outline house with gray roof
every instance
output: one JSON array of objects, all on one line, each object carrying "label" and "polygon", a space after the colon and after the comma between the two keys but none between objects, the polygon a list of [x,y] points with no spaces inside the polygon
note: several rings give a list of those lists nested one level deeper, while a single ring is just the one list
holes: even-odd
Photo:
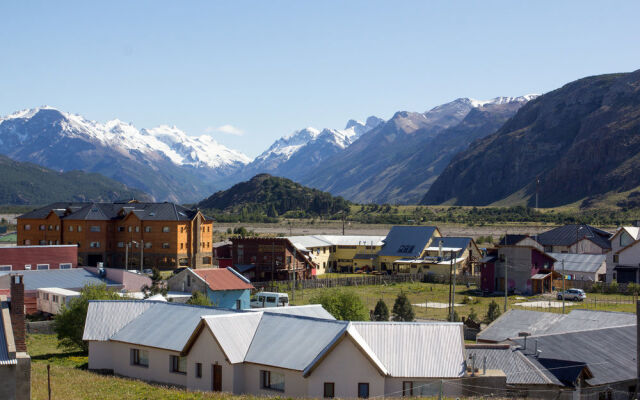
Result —
[{"label": "house with gray roof", "polygon": [[606,280],[606,254],[587,254],[565,253],[559,253],[551,252],[547,254],[555,259],[554,269],[567,277],[567,279],[576,280],[583,280],[595,282]]},{"label": "house with gray roof", "polygon": [[332,318],[320,318],[316,308],[283,307],[273,312],[269,310],[234,310],[147,301],[92,301],[89,306],[83,339],[89,342],[89,370],[108,370],[122,376],[184,387],[190,390],[215,391],[266,396],[327,398],[332,397],[346,398],[409,395],[436,395],[442,389],[447,396],[461,396],[464,392],[459,380],[467,375],[462,324],[441,322],[419,323],[338,321]]},{"label": "house with gray roof", "polygon": [[567,224],[539,234],[533,237],[544,247],[544,252],[565,253],[592,254],[604,254],[611,250],[611,245],[610,241],[611,233],[586,224]]}]

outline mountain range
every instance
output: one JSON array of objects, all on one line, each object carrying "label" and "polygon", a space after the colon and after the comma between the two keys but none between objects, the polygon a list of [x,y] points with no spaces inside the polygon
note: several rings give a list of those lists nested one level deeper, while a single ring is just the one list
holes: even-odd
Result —
[{"label": "mountain range", "polygon": [[457,155],[436,180],[422,200],[423,204],[483,205],[535,204],[536,185],[540,207],[551,207],[574,203],[585,206],[601,201],[604,196],[619,196],[625,192],[637,196],[640,185],[640,70],[631,73],[613,74],[587,77],[567,84],[526,104],[494,133],[474,142],[465,150]]}]

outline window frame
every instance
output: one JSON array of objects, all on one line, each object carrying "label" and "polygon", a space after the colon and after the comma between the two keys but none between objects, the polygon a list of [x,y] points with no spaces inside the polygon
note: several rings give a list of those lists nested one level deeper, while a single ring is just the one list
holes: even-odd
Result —
[{"label": "window frame", "polygon": [[[50,265],[48,264],[36,264],[36,270],[48,270],[50,269]],[[40,268],[42,267],[47,267],[45,268]]]},{"label": "window frame", "polygon": [[60,263],[59,265],[59,269],[72,269],[72,263]]},{"label": "window frame", "polygon": [[[187,358],[185,357],[178,356],[174,355],[170,355],[170,372],[173,373],[186,375],[187,372],[186,369]],[[180,370],[182,366],[183,370]]]},{"label": "window frame", "polygon": [[195,377],[198,378],[202,378],[202,363],[197,362],[196,364],[195,362]]},{"label": "window frame", "polygon": [[[323,398],[335,398],[335,382],[324,382],[323,387]],[[328,394],[328,385],[330,385],[330,394]]]},{"label": "window frame", "polygon": [[[369,398],[370,396],[370,386],[368,382],[360,382],[359,381],[357,389],[358,387],[357,397],[360,398]],[[366,396],[362,396],[361,393],[361,386],[362,388],[366,387]]]},{"label": "window frame", "polygon": [[[130,351],[130,364],[134,366],[146,368],[150,367],[149,366],[149,354],[148,350],[144,350],[135,348],[131,348]],[[147,357],[141,357],[141,354],[145,354],[146,352],[146,356]],[[146,358],[146,363],[143,363],[143,359],[144,361],[145,359]]]},{"label": "window frame", "polygon": [[168,226],[163,226],[162,228],[162,232],[165,233],[169,233],[170,231],[170,227]]},{"label": "window frame", "polygon": [[[414,382],[412,381],[403,381],[402,394],[403,397],[410,397],[414,395],[413,393],[414,391]],[[408,384],[409,388],[407,389],[406,387]]]},{"label": "window frame", "polygon": [[101,229],[100,225],[91,225],[90,228],[90,232],[101,232]]},{"label": "window frame", "polygon": [[0,271],[4,271],[2,272],[8,271],[12,271],[12,265],[5,264],[7,265],[0,265]]},{"label": "window frame", "polygon": [[276,372],[277,375],[282,376],[282,388],[276,387],[272,384],[272,371],[268,370],[260,370],[260,388],[263,390],[270,390],[280,392],[282,393],[285,392],[285,374],[280,372]]}]

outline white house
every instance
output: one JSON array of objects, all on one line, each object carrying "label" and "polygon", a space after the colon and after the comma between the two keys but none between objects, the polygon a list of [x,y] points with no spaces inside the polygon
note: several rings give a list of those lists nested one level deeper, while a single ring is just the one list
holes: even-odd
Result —
[{"label": "white house", "polygon": [[61,288],[40,288],[37,292],[37,310],[43,312],[51,314],[58,314],[63,305],[68,306],[72,299],[80,296],[80,292]]},{"label": "white house", "polygon": [[291,312],[240,311],[149,301],[92,301],[89,306],[83,339],[89,342],[89,370],[110,370],[116,374],[139,379],[184,387],[190,390],[221,391],[232,393],[289,397],[337,397],[344,398],[413,395],[437,395],[440,390],[451,396],[461,396],[464,387],[457,379],[467,376],[462,325],[458,323],[349,322],[319,317],[318,307],[286,307]]},{"label": "white house", "polygon": [[611,246],[611,250],[607,255],[607,282],[611,282],[615,280],[619,283],[636,282],[640,282],[640,228],[633,226],[619,227],[610,240]]}]

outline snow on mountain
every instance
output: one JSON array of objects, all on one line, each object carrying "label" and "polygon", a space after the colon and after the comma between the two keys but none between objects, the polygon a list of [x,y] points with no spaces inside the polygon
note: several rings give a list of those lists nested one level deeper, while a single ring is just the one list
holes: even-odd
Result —
[{"label": "snow on mountain", "polygon": [[[108,121],[103,124],[86,119],[79,115],[67,113],[47,106],[19,111],[0,119],[0,122],[19,119],[28,120],[35,117],[41,110],[50,110],[58,113],[64,118],[60,119],[61,134],[70,138],[76,138],[99,143],[121,153],[129,153],[134,150],[143,153],[158,153],[163,155],[179,166],[189,165],[195,167],[222,168],[248,164],[251,160],[246,155],[221,145],[208,135],[204,135],[197,137],[189,136],[178,128],[164,125],[155,128],[139,130],[131,124],[116,119]],[[28,135],[21,134],[20,141],[28,140]]]},{"label": "snow on mountain", "polygon": [[506,96],[502,96],[498,97],[488,100],[484,100],[468,99],[474,107],[479,107],[484,106],[490,104],[503,104],[510,103],[514,102],[523,103],[527,102],[540,96],[536,94],[529,94],[527,95],[514,97]]}]

